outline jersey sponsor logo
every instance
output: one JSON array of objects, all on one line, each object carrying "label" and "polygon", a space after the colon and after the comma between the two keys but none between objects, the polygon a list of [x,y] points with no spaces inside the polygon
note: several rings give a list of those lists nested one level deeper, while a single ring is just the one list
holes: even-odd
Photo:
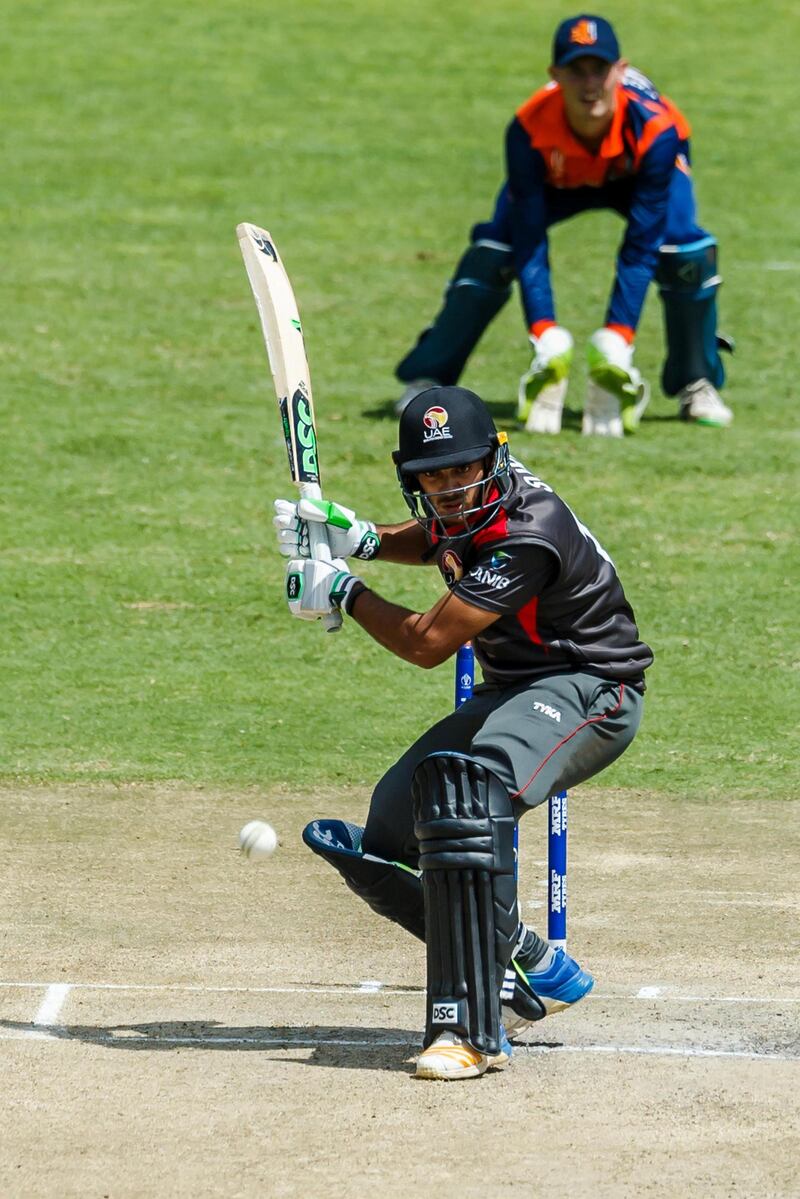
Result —
[{"label": "jersey sponsor logo", "polygon": [[432,1024],[453,1024],[458,1022],[458,1004],[454,1002],[434,1002],[432,1006]]},{"label": "jersey sponsor logo", "polygon": [[469,578],[474,579],[483,585],[491,588],[495,590],[502,590],[509,586],[511,580],[508,577],[486,568],[478,566],[473,569],[469,574]]},{"label": "jersey sponsor logo", "polygon": [[533,710],[542,714],[559,723],[561,722],[561,713],[550,705],[536,700],[533,705]]},{"label": "jersey sponsor logo", "polygon": [[503,551],[496,551],[492,556],[490,562],[490,567],[495,570],[502,567],[506,562],[511,560],[511,555]]},{"label": "jersey sponsor logo", "polygon": [[594,20],[581,19],[574,24],[570,31],[570,42],[581,45],[594,45],[597,40],[597,24]]},{"label": "jersey sponsor logo", "polygon": [[442,555],[440,567],[444,580],[449,587],[462,579],[464,571],[462,561],[452,549],[446,549]]},{"label": "jersey sponsor logo", "polygon": [[423,438],[425,442],[440,439],[452,439],[448,424],[448,413],[443,407],[433,406],[426,411],[423,416],[424,433]]}]

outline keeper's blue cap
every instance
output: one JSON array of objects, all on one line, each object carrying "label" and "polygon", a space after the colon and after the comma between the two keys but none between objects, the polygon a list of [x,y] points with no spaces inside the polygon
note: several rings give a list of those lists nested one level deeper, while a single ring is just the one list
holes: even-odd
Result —
[{"label": "keeper's blue cap", "polygon": [[588,14],[580,14],[563,21],[558,27],[554,36],[552,64],[556,66],[566,65],[579,57],[594,56],[610,63],[616,62],[620,57],[620,52],[618,40],[611,24],[602,17]]}]

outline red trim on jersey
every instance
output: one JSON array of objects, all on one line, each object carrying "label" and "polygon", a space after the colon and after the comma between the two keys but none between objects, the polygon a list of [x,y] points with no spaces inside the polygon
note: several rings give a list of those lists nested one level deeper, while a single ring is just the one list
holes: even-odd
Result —
[{"label": "red trim on jersey", "polygon": [[618,712],[623,702],[625,685],[620,682],[619,689],[619,700],[613,709],[601,716],[590,718],[583,722],[554,746],[552,750],[545,756],[523,787],[517,792],[510,796],[511,801],[522,796],[551,757],[579,732],[587,726],[604,720]]},{"label": "red trim on jersey", "polygon": [[[484,545],[493,541],[505,538],[508,534],[508,518],[504,509],[500,508],[494,519],[486,526],[474,534],[471,540],[473,545],[478,546]],[[487,503],[492,502],[490,497]]]},{"label": "red trim on jersey", "polygon": [[527,602],[517,613],[518,619],[528,637],[536,644],[543,647],[545,652],[549,652],[548,647],[546,647],[538,631],[537,624],[537,613],[539,596],[537,595]]}]

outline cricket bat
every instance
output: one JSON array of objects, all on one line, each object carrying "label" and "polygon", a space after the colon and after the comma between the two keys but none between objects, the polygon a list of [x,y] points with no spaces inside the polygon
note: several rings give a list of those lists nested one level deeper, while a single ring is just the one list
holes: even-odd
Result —
[{"label": "cricket bat", "polygon": [[[237,226],[236,232],[258,312],[271,370],[286,444],[291,477],[303,498],[321,499],[317,438],[309,369],[298,308],[291,284],[271,234],[253,223],[243,222]],[[330,562],[332,557],[324,525],[308,522],[311,558]],[[324,619],[324,626],[329,632],[341,628],[342,614],[335,612]]]}]

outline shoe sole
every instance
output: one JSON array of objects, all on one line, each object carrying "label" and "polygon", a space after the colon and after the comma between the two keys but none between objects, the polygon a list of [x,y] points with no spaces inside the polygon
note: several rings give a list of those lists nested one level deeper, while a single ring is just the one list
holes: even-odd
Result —
[{"label": "shoe sole", "polygon": [[689,415],[685,415],[681,414],[681,419],[688,423],[705,427],[720,428],[728,428],[732,424],[732,420],[721,420],[717,421],[706,418],[695,418]]},{"label": "shoe sole", "polygon": [[482,1076],[489,1067],[490,1059],[482,1058],[481,1062],[465,1067],[457,1067],[452,1070],[438,1067],[433,1064],[428,1065],[417,1062],[415,1077],[419,1079],[437,1081],[447,1081],[474,1078]]},{"label": "shoe sole", "polygon": [[[478,1062],[453,1070],[445,1069],[432,1063],[417,1062],[415,1077],[430,1080],[445,1080],[478,1077],[490,1069],[504,1069],[510,1061],[512,1055],[509,1047],[508,1051],[502,1048],[498,1054],[485,1056]],[[446,1057],[450,1055],[440,1055]]]}]

